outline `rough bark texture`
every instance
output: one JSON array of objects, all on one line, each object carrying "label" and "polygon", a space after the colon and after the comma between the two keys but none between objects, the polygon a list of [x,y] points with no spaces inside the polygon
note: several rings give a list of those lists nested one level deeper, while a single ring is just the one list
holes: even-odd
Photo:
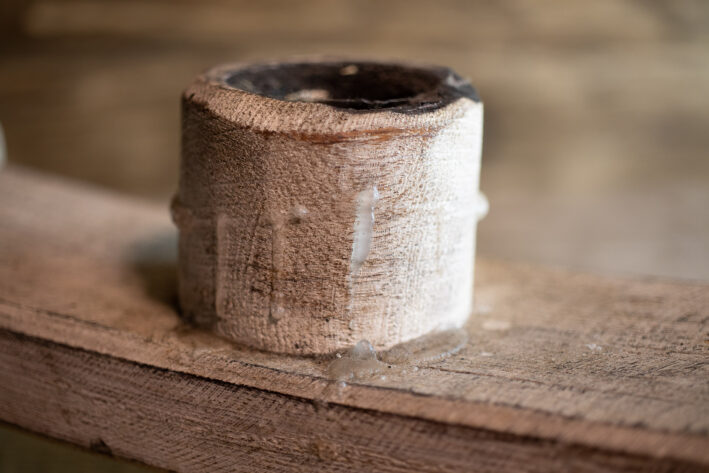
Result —
[{"label": "rough bark texture", "polygon": [[286,353],[323,354],[367,340],[380,350],[440,328],[461,327],[472,311],[473,270],[483,108],[469,84],[447,69],[368,63],[320,61],[309,63],[282,63],[253,66],[237,65],[219,67],[198,78],[183,95],[183,152],[179,191],[172,208],[180,232],[179,285],[181,306],[187,318],[235,341],[261,349]]},{"label": "rough bark texture", "polygon": [[395,366],[341,385],[328,378],[328,360],[263,353],[182,324],[175,308],[175,233],[165,209],[44,178],[13,168],[0,173],[0,396],[0,419],[38,432],[177,471],[461,471],[705,471],[709,466],[709,387],[707,383],[707,332],[709,288],[706,284],[610,278],[480,260],[476,312],[467,327],[470,341],[455,355],[442,360],[433,359],[405,369]]}]

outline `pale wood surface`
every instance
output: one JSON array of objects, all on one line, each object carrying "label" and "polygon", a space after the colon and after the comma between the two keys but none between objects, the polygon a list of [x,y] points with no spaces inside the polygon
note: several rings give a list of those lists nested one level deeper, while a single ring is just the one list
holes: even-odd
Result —
[{"label": "pale wood surface", "polygon": [[115,454],[178,470],[259,469],[298,469],[291,461],[309,461],[321,469],[381,467],[382,471],[425,470],[431,461],[444,471],[475,463],[482,470],[553,470],[576,465],[599,470],[643,468],[652,464],[660,469],[706,468],[709,462],[709,384],[707,380],[707,333],[709,286],[656,280],[612,279],[484,260],[478,263],[478,312],[468,326],[470,340],[463,350],[446,360],[420,364],[417,371],[394,368],[379,376],[356,380],[342,387],[327,378],[327,360],[281,356],[248,350],[181,324],[174,307],[174,231],[165,208],[37,176],[14,167],[0,173],[0,347],[0,417],[5,421],[87,446],[102,440]]},{"label": "pale wood surface", "polygon": [[[323,57],[293,62],[221,65],[196,78],[183,94],[183,146],[179,188],[171,207],[180,231],[178,277],[180,304],[187,319],[241,344],[274,352],[307,355],[332,353],[366,339],[377,349],[388,348],[443,327],[462,327],[471,311],[481,145],[483,107],[468,84],[448,69],[396,63],[349,62]],[[306,91],[319,88],[333,99],[361,100],[338,105],[292,100],[246,92],[232,85],[236,76],[253,92],[256,84],[269,83],[269,90]],[[378,101],[398,99],[398,106]]]}]

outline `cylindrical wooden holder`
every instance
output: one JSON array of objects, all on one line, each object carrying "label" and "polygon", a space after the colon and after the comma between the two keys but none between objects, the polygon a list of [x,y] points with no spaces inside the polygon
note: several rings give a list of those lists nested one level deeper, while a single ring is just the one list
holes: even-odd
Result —
[{"label": "cylindrical wooden holder", "polygon": [[462,326],[472,310],[473,270],[476,226],[479,214],[478,188],[482,133],[482,105],[471,85],[447,68],[330,60],[310,61],[228,65],[215,68],[196,79],[183,96],[183,149],[179,190],[173,202],[173,215],[179,230],[179,298],[184,317],[235,341],[265,350],[298,354],[328,353],[367,340],[380,350],[436,330]]}]

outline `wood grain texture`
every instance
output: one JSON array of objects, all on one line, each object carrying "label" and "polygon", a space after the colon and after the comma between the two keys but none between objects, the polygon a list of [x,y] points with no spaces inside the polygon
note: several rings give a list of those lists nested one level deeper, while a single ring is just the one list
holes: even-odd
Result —
[{"label": "wood grain texture", "polygon": [[[239,343],[274,352],[312,355],[330,353],[364,340],[383,350],[433,331],[461,327],[471,314],[482,131],[482,105],[469,83],[447,68],[367,61],[346,61],[330,58],[300,59],[289,62],[221,65],[196,78],[183,94],[183,146],[179,190],[173,202],[173,214],[180,233],[178,278],[180,305],[187,319]],[[291,98],[306,94],[319,94],[317,101]]]},{"label": "wood grain texture", "polygon": [[463,350],[448,359],[421,363],[416,370],[393,367],[382,376],[360,378],[342,386],[326,377],[328,360],[271,354],[251,350],[182,324],[175,310],[175,235],[165,208],[41,177],[15,167],[0,173],[0,419],[85,446],[106,445],[114,454],[181,471],[275,471],[369,469],[385,471],[562,471],[705,471],[709,466],[709,386],[707,382],[707,332],[709,288],[702,284],[609,278],[482,260],[478,265],[477,313],[467,327],[470,339]]}]

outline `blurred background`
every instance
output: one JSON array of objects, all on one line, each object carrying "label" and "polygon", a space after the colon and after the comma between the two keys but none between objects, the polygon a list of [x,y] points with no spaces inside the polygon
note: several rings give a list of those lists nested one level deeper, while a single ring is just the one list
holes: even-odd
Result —
[{"label": "blurred background", "polygon": [[[179,94],[197,73],[217,63],[320,53],[430,62],[450,66],[473,82],[485,103],[485,138],[481,187],[489,197],[492,211],[479,227],[479,253],[484,256],[567,267],[593,272],[709,280],[709,3],[705,0],[526,0],[491,1],[341,0],[178,1],[97,0],[0,0],[0,122],[4,128],[10,162],[73,178],[166,204],[176,185],[179,156]],[[65,454],[59,445],[4,427],[0,431],[0,471],[132,471],[143,468],[84,453]]]}]

